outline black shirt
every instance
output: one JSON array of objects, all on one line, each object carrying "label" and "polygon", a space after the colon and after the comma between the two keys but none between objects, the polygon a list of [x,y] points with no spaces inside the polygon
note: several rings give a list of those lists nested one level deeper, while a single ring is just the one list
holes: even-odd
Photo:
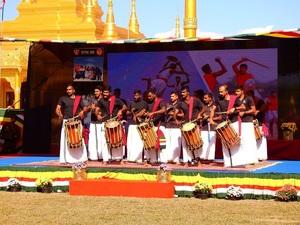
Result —
[{"label": "black shirt", "polygon": [[174,115],[167,114],[173,112],[174,114],[175,110],[180,110],[180,108],[181,102],[178,101],[174,104],[170,104],[167,106],[166,119],[166,127],[169,128],[179,128],[180,126],[180,124],[178,122],[178,118],[174,118]]},{"label": "black shirt", "polygon": [[[255,106],[253,98],[249,96],[247,96],[247,97],[243,99],[242,104],[244,104],[246,108],[245,112],[246,111],[250,110],[252,106]],[[253,114],[244,114],[244,116],[242,118],[242,122],[253,122],[254,117]]]},{"label": "black shirt", "polygon": [[74,116],[79,114],[79,112],[83,109],[84,105],[84,104],[81,97],[80,102],[77,108],[75,115],[73,115],[73,109],[75,98],[74,99],[67,96],[63,96],[59,98],[58,104],[59,106],[60,104],[63,115],[64,120],[65,119],[68,119],[74,117]]},{"label": "black shirt", "polygon": [[258,100],[255,105],[257,110],[259,110],[259,112],[255,117],[259,122],[260,126],[264,121],[265,117],[265,112],[261,109],[264,107],[265,103],[262,99],[258,99]]},{"label": "black shirt", "polygon": [[[207,118],[208,119],[204,119],[202,122],[202,126],[201,129],[206,131],[208,130],[208,126],[209,118],[211,112],[214,107],[216,107],[216,105],[217,104],[213,103],[210,105],[205,105],[203,106],[204,114]],[[217,125],[210,125],[210,130],[214,130],[216,126]],[[218,110],[214,111],[217,112],[217,111]]]},{"label": "black shirt", "polygon": [[[158,122],[164,123],[164,114],[158,114],[160,115],[156,115],[152,118],[153,120],[154,125],[156,126],[160,123]],[[161,99],[158,107],[156,110],[157,111],[161,109],[166,106],[166,104],[163,99]],[[148,112],[153,112],[154,102],[156,101],[151,101],[153,102],[148,102]],[[161,125],[163,125],[162,123]]]},{"label": "black shirt", "polygon": [[[202,110],[203,106],[202,102],[197,98],[193,97],[194,98],[193,103],[192,112],[192,116],[191,120],[192,120],[196,119],[201,110]],[[184,101],[182,101],[180,105],[180,107],[184,114],[184,121],[187,122],[189,121],[189,104]]]},{"label": "black shirt", "polygon": [[118,111],[122,109],[124,104],[124,102],[118,98],[115,99],[115,103],[113,108],[112,115],[110,115],[109,109],[110,99],[105,100],[107,99],[102,98],[99,102],[98,100],[96,107],[97,106],[99,107],[103,117],[102,122],[104,122],[109,119],[117,116]]},{"label": "black shirt", "polygon": [[[140,112],[141,110],[145,109],[147,112],[147,103],[143,100],[139,101],[135,101],[131,102],[130,107],[130,111],[133,111],[134,114],[136,114]],[[134,121],[131,123],[136,124]]]}]

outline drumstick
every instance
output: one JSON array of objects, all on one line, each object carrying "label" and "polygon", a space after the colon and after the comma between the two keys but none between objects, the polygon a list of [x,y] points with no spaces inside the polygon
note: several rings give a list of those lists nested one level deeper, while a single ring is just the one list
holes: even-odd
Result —
[{"label": "drumstick", "polygon": [[271,69],[269,67],[263,64],[257,62],[250,59],[248,59],[249,62],[253,62],[252,63],[260,66],[267,69]]}]

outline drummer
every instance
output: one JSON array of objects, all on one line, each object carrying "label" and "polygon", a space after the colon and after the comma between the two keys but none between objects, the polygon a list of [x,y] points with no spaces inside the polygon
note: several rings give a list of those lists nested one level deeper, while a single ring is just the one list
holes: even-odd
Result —
[{"label": "drummer", "polygon": [[[190,95],[190,91],[188,86],[184,86],[181,90],[182,102],[180,107],[183,112],[184,116],[184,122],[189,122],[195,120],[200,120],[201,116],[201,112],[203,108],[203,105],[201,101],[197,98]],[[188,150],[185,140],[182,137],[183,158],[183,162],[184,162],[186,167],[187,167],[189,162],[193,164],[198,164],[200,160],[199,159],[201,148],[198,149],[193,151]]]},{"label": "drummer", "polygon": [[67,143],[67,139],[65,132],[65,122],[69,119],[78,116],[82,119],[84,116],[85,108],[81,96],[75,96],[75,89],[72,83],[66,86],[66,95],[59,98],[59,100],[55,111],[58,117],[63,120],[61,132],[60,149],[60,160],[59,158],[60,163],[70,163],[83,162],[88,160],[87,157],[86,147],[85,146],[84,141],[82,141],[82,146],[78,148],[74,148],[70,149]]},{"label": "drummer", "polygon": [[148,102],[147,101],[148,105],[147,104],[148,111],[145,115],[152,120],[156,128],[156,132],[158,137],[157,143],[157,147],[156,151],[152,150],[148,151],[145,151],[145,156],[147,160],[146,167],[149,163],[155,163],[159,161],[162,162],[166,163],[167,162],[167,158],[165,140],[165,128],[164,123],[165,117],[164,117],[166,110],[166,104],[164,100],[158,97],[157,98],[156,90],[154,89],[149,89],[148,92],[147,96]]},{"label": "drummer", "polygon": [[96,105],[96,108],[95,113],[97,117],[97,120],[100,121],[100,125],[97,129],[97,131],[100,135],[99,139],[100,145],[100,154],[102,153],[103,160],[103,164],[105,165],[107,164],[109,160],[117,160],[122,162],[124,153],[124,146],[119,146],[121,147],[109,149],[105,135],[105,130],[104,125],[106,121],[112,118],[116,118],[118,120],[122,120],[122,116],[123,114],[127,109],[126,105],[124,103],[121,99],[115,97],[115,96],[111,95],[111,91],[110,87],[104,87],[103,90],[103,95],[102,99],[100,99]]},{"label": "drummer", "polygon": [[214,117],[216,110],[217,112],[217,107],[215,101],[214,103],[213,97],[211,93],[205,93],[203,97],[204,107],[203,105],[202,115],[203,119],[201,122],[201,136],[203,140],[203,144],[202,151],[200,155],[200,159],[202,160],[213,161],[215,158],[215,152],[216,136],[215,127],[216,129],[216,124],[215,119],[216,121],[217,117]]},{"label": "drummer", "polygon": [[133,102],[130,103],[128,114],[131,114],[132,118],[132,121],[128,128],[127,147],[127,160],[133,162],[142,162],[143,148],[143,142],[138,132],[137,124],[144,122],[145,116],[145,114],[147,110],[147,104],[142,98],[142,94],[141,90],[135,90],[133,94],[134,94],[134,98]]},{"label": "drummer", "polygon": [[167,160],[170,162],[176,163],[178,166],[180,163],[180,158],[182,142],[181,137],[182,139],[180,127],[183,121],[183,117],[184,115],[180,107],[181,102],[179,101],[179,97],[177,91],[173,91],[170,95],[170,102],[167,106],[166,115],[166,144]]}]

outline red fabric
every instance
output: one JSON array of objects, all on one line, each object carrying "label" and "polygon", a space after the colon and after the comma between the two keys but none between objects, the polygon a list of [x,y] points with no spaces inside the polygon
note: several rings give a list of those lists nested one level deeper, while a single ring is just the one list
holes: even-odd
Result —
[{"label": "red fabric", "polygon": [[[226,110],[229,110],[233,108],[235,101],[237,97],[238,96],[232,95],[230,95],[229,103],[228,105],[228,109]],[[242,131],[241,126],[242,121],[239,115],[238,117],[238,133],[240,137],[241,135],[241,129]]]},{"label": "red fabric", "polygon": [[160,139],[165,136],[164,135],[164,134],[160,128],[159,127],[161,126],[158,125],[156,133],[157,134],[156,149],[158,152],[160,149]]},{"label": "red fabric", "polygon": [[110,98],[109,107],[109,111],[110,117],[112,115],[115,103],[116,98],[114,97],[116,96],[111,96]]},{"label": "red fabric", "polygon": [[122,127],[122,142],[125,147],[127,144],[127,139],[125,129],[126,128]]},{"label": "red fabric", "polygon": [[268,137],[269,135],[269,130],[265,123],[262,123],[262,131],[265,137]]},{"label": "red fabric", "polygon": [[278,98],[275,96],[269,96],[266,101],[267,105],[267,109],[271,111],[277,111],[278,107]]},{"label": "red fabric", "polygon": [[88,145],[89,137],[89,129],[85,127],[85,129],[84,127],[82,132],[83,134],[83,138],[86,145]]},{"label": "red fabric", "polygon": [[189,105],[189,121],[193,120],[192,119],[193,107],[194,98],[191,96],[189,100],[188,107]]},{"label": "red fabric", "polygon": [[161,99],[160,98],[156,98],[153,106],[152,111],[153,112],[157,111],[158,108],[161,101]]},{"label": "red fabric", "polygon": [[74,117],[76,113],[81,99],[81,96],[75,96],[75,98],[73,108],[73,115]]},{"label": "red fabric", "polygon": [[236,74],[236,81],[237,85],[242,86],[244,86],[245,82],[250,79],[253,79],[253,75],[248,73],[246,74]]},{"label": "red fabric", "polygon": [[209,73],[205,74],[203,75],[205,76],[203,76],[211,92],[212,91],[215,89],[215,88],[217,84],[217,80],[215,76],[213,74]]},{"label": "red fabric", "polygon": [[104,179],[98,180],[70,180],[69,191],[70,195],[76,195],[99,196],[126,196],[131,197],[154,198],[173,198],[175,189],[173,182],[166,183],[162,183],[153,181],[131,181]]}]

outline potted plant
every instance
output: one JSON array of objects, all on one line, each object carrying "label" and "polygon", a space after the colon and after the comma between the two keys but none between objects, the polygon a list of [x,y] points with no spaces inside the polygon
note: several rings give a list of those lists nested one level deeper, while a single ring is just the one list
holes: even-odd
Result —
[{"label": "potted plant", "polygon": [[161,164],[159,168],[158,167],[157,176],[157,181],[160,182],[170,182],[171,180],[171,170],[168,166],[167,164]]},{"label": "potted plant", "polygon": [[10,192],[17,192],[21,191],[22,187],[21,189],[21,185],[18,179],[14,178],[10,178],[7,182],[6,190]]},{"label": "potted plant", "polygon": [[193,194],[195,198],[205,199],[209,197],[210,197],[212,191],[212,187],[207,184],[198,182],[193,186],[194,191],[193,189]]},{"label": "potted plant", "polygon": [[276,191],[275,195],[275,199],[279,201],[293,201],[297,200],[297,192],[296,188],[293,185],[287,184],[281,188]]},{"label": "potted plant", "polygon": [[242,189],[238,186],[229,186],[226,192],[226,196],[225,198],[229,200],[238,200],[243,199],[244,195]]},{"label": "potted plant", "polygon": [[73,179],[78,180],[86,180],[87,178],[87,166],[85,162],[80,162],[76,163],[72,165],[73,175]]},{"label": "potted plant", "polygon": [[52,182],[53,182],[51,179],[47,178],[40,178],[36,180],[37,192],[47,193],[51,193],[53,188],[52,186]]}]

